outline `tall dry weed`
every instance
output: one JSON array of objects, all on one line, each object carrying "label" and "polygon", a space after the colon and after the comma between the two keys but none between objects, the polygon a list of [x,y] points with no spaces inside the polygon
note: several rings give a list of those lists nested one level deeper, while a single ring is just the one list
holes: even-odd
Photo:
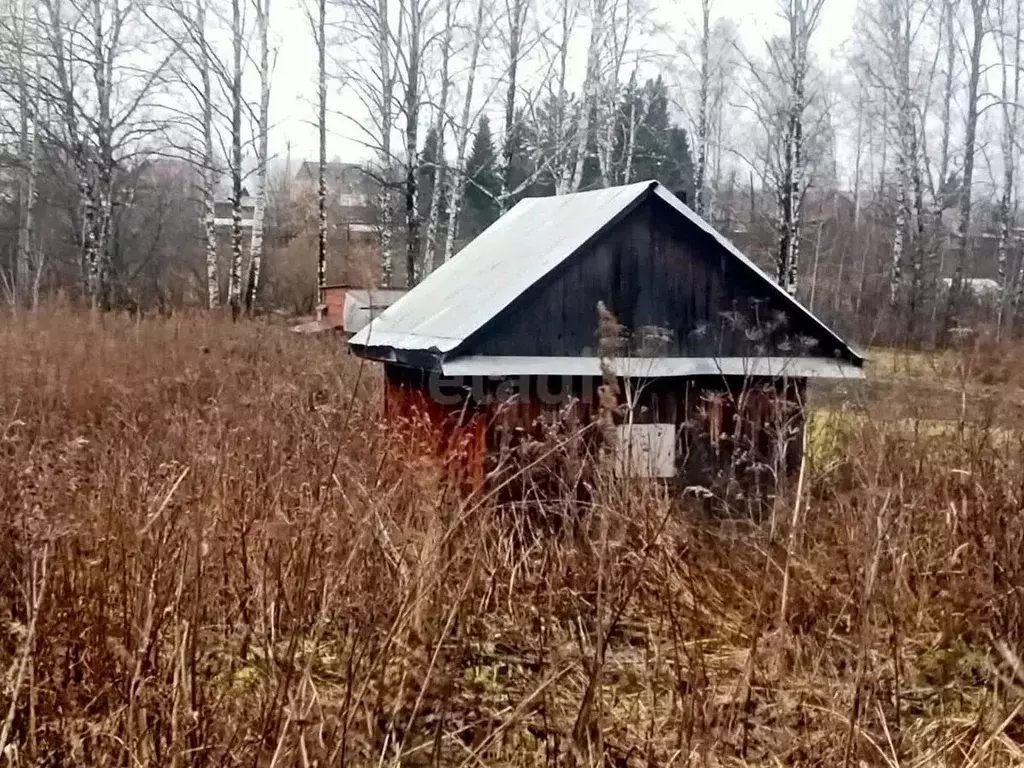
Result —
[{"label": "tall dry weed", "polygon": [[445,490],[431,461],[403,453],[380,420],[377,373],[343,354],[338,342],[198,316],[140,320],[55,311],[0,324],[0,749],[7,764],[20,766],[351,765],[531,766],[535,765],[696,766],[765,765],[1012,766],[1023,760],[1022,692],[1012,664],[1024,644],[1023,441],[979,427],[933,435],[867,419],[846,425],[839,452],[807,467],[802,512],[780,507],[772,525],[704,519],[658,490],[599,476],[587,512],[564,516],[571,524],[530,533],[528,519],[497,512],[486,498],[457,499]]}]

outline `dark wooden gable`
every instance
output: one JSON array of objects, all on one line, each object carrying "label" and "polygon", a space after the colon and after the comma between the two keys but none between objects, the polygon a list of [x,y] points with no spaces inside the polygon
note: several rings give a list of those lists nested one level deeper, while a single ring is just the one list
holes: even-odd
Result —
[{"label": "dark wooden gable", "polygon": [[597,356],[597,303],[602,300],[626,330],[632,355],[664,357],[735,357],[794,356],[833,357],[840,354],[838,343],[787,302],[762,277],[728,253],[713,238],[654,195],[650,196],[591,243],[534,286],[466,341],[459,354],[519,356]]}]

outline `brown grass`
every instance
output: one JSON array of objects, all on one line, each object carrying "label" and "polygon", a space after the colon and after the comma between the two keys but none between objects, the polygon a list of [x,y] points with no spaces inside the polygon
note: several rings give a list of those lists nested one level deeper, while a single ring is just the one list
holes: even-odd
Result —
[{"label": "brown grass", "polygon": [[707,520],[649,490],[603,480],[585,514],[551,504],[566,523],[543,534],[523,516],[476,498],[460,502],[444,492],[432,463],[395,448],[379,418],[377,373],[344,356],[337,340],[299,337],[275,328],[194,317],[138,321],[57,311],[0,325],[0,764],[122,766],[248,765],[637,766],[1012,766],[1024,761],[1024,674],[1011,669],[1024,646],[1024,445],[977,429],[935,436],[859,419],[843,426],[842,447],[809,467],[800,516],[788,504],[762,525]]}]

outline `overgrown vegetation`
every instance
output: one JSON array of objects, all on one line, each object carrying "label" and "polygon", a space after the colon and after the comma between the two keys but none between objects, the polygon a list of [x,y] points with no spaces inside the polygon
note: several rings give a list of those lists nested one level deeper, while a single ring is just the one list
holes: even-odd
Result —
[{"label": "overgrown vegetation", "polygon": [[799,506],[791,498],[762,524],[706,519],[652,490],[599,479],[591,507],[551,506],[566,524],[540,532],[527,518],[478,498],[461,501],[445,492],[430,461],[397,447],[380,418],[377,372],[342,354],[340,340],[297,336],[269,325],[237,325],[204,316],[149,319],[58,311],[9,320],[0,329],[0,763],[14,766],[359,765],[525,766],[530,765],[698,766],[759,765],[1013,766],[1024,762],[1024,674],[1016,660],[1024,643],[1024,440],[1007,422],[936,431],[881,421],[852,388],[842,393],[844,407],[867,415],[816,420]]}]

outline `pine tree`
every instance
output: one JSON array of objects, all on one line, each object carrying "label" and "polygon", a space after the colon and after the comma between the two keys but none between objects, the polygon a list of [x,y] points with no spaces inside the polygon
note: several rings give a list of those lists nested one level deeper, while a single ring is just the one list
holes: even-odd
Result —
[{"label": "pine tree", "polygon": [[597,132],[593,128],[598,122],[598,116],[596,106],[591,106],[590,111],[590,117],[587,124],[593,127],[587,140],[586,153],[583,162],[579,191],[598,189],[602,186],[601,170],[597,155]]},{"label": "pine tree", "polygon": [[[420,161],[418,173],[419,178],[418,183],[419,192],[418,197],[418,202],[420,217],[425,220],[429,215],[430,203],[432,198],[435,181],[437,177],[438,151],[438,138],[436,128],[432,126],[427,132],[424,142],[424,146],[420,154]],[[440,219],[444,220],[443,208]]]},{"label": "pine tree", "polygon": [[478,234],[497,219],[499,210],[496,197],[500,194],[501,182],[497,167],[497,157],[488,118],[483,115],[466,162],[467,185],[466,186],[463,235],[470,238]]},{"label": "pine tree", "polygon": [[[662,77],[648,81],[641,88],[627,90],[619,113],[626,116],[620,136],[622,147],[616,155],[625,160],[629,128],[628,115],[633,114],[635,123],[629,181],[656,179],[678,196],[692,204],[694,192],[694,167],[689,138],[684,128],[673,124],[669,114],[668,91]],[[623,176],[626,168],[622,167],[616,171]]]},{"label": "pine tree", "polygon": [[695,193],[694,164],[690,149],[689,138],[684,128],[673,126],[666,133],[665,152],[658,179],[674,194],[691,206],[695,203]]}]

